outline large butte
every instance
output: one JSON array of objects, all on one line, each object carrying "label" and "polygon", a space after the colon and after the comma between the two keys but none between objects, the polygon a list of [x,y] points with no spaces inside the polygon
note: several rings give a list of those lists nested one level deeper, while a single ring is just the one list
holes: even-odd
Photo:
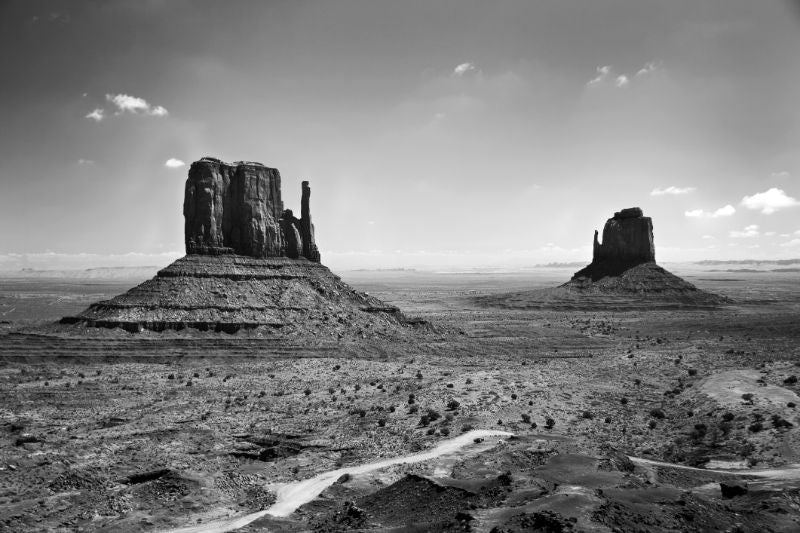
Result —
[{"label": "large butte", "polygon": [[62,318],[61,322],[89,327],[120,328],[130,332],[193,329],[231,333],[244,329],[255,329],[274,334],[337,338],[385,333],[417,323],[406,319],[398,309],[349,286],[321,264],[310,213],[310,188],[307,181],[302,183],[301,214],[299,219],[282,203],[280,171],[254,162],[226,163],[214,158],[206,157],[191,164],[185,187],[184,206],[186,255],[160,271],[155,277],[110,300],[97,302],[76,316]]}]

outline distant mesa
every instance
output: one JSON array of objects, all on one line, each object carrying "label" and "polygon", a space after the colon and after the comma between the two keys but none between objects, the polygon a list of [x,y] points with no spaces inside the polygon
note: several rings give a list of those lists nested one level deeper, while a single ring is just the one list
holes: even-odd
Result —
[{"label": "distant mesa", "polygon": [[256,329],[278,335],[308,335],[318,339],[387,334],[422,322],[407,319],[397,308],[350,287],[321,263],[310,212],[310,186],[302,181],[300,219],[284,206],[281,194],[281,177],[279,171],[254,162],[226,163],[218,159],[206,157],[191,164],[185,187],[184,205],[186,256],[159,271],[155,277],[110,300],[95,303],[77,316],[62,318],[61,323],[106,328],[121,328],[131,332],[193,329],[234,333],[244,329]]}]

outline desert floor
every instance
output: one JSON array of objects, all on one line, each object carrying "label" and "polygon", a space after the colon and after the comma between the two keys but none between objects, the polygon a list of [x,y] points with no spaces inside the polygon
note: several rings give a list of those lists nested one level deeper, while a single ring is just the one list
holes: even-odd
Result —
[{"label": "desert floor", "polygon": [[[510,274],[434,274],[407,272],[346,272],[345,281],[434,324],[432,329],[395,337],[357,336],[332,343],[295,337],[279,341],[255,331],[238,334],[106,332],[102,335],[48,333],[48,323],[127,289],[138,281],[3,280],[0,289],[0,531],[166,530],[192,526],[199,532],[232,529],[233,519],[270,508],[282,487],[331,471],[419,453],[473,429],[511,432],[515,438],[489,437],[434,459],[341,476],[317,498],[285,517],[267,515],[242,526],[239,531],[465,531],[800,531],[800,397],[800,273],[695,273],[685,277],[700,288],[730,297],[731,303],[717,309],[623,309],[571,306],[554,309],[488,306],[484,295],[501,304],[505,293],[553,286],[569,278],[563,271]],[[723,497],[720,482],[733,489]]]}]

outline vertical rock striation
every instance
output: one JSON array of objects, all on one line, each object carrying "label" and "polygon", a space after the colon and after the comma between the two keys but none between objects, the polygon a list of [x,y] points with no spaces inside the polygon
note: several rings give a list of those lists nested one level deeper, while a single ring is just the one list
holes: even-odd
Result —
[{"label": "vertical rock striation", "polygon": [[639,207],[624,209],[615,213],[613,217],[608,219],[603,229],[602,244],[598,240],[598,231],[594,232],[593,251],[593,259],[591,264],[576,273],[572,278],[590,278],[595,281],[606,276],[616,276],[637,265],[648,263],[655,263],[655,254],[652,221],[650,217],[645,217]]},{"label": "vertical rock striation", "polygon": [[229,164],[207,156],[191,165],[186,183],[184,205],[186,252],[190,254],[212,255],[235,254],[259,258],[276,257],[305,258],[320,263],[320,255],[315,243],[309,208],[310,189],[307,182],[303,182],[301,219],[295,219],[290,210],[284,210],[281,194],[281,179],[279,171],[254,162],[239,162]]}]

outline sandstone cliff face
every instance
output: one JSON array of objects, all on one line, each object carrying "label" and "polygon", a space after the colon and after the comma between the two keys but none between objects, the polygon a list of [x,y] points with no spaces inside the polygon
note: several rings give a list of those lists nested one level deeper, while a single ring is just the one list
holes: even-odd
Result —
[{"label": "sandstone cliff face", "polygon": [[616,276],[633,267],[647,263],[655,263],[655,254],[652,221],[650,217],[644,217],[641,209],[637,207],[624,209],[615,213],[613,217],[607,220],[603,230],[602,243],[598,242],[598,231],[594,233],[593,254],[592,263],[574,275],[572,279],[583,278],[590,278],[595,281],[606,276]]},{"label": "sandstone cliff face", "polygon": [[215,255],[236,254],[258,258],[275,257],[304,257],[317,263],[321,259],[314,240],[308,201],[311,192],[307,182],[303,182],[303,217],[299,220],[295,219],[287,220],[281,196],[281,179],[279,171],[254,162],[240,162],[229,164],[214,158],[206,157],[192,164],[186,184],[183,210],[185,219],[185,240],[187,254]]}]

